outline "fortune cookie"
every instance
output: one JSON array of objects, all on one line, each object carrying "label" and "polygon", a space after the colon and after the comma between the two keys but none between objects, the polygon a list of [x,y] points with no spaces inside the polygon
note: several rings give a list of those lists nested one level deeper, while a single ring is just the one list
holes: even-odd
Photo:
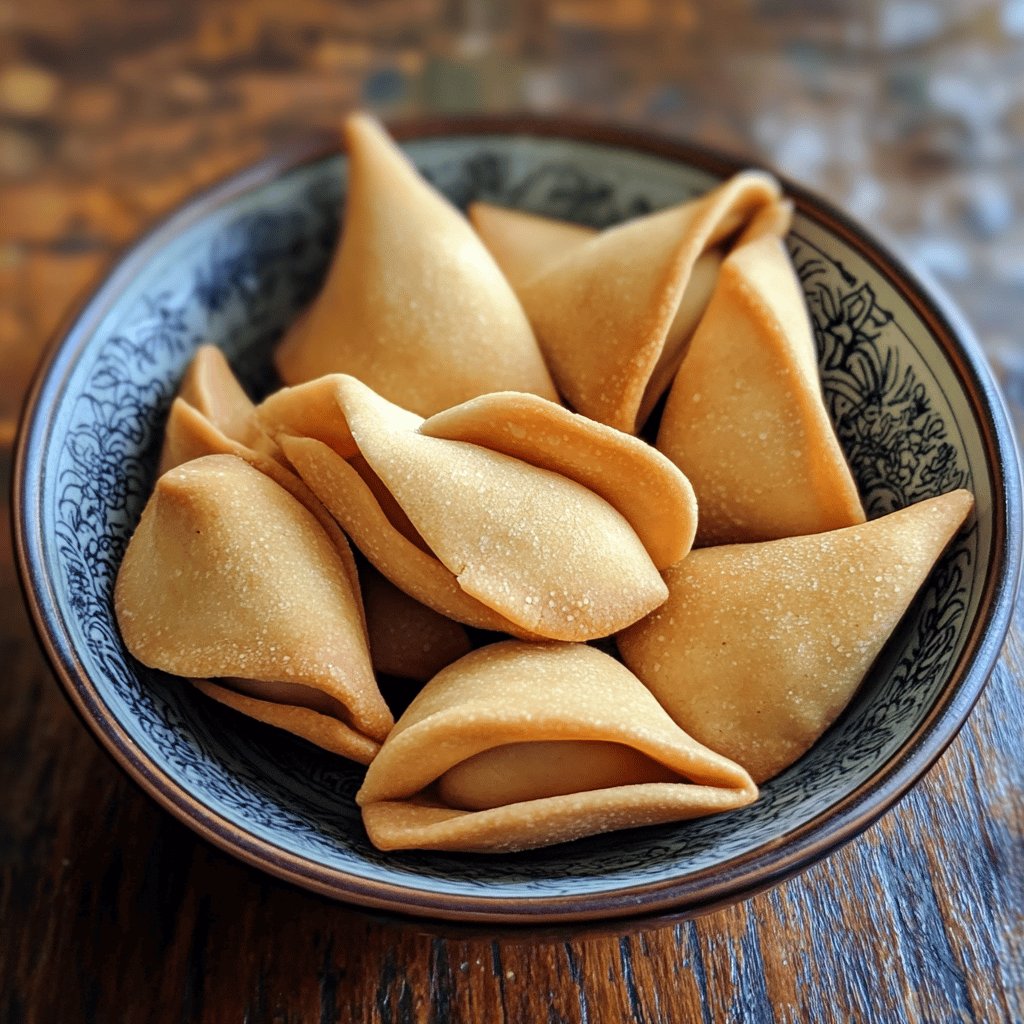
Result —
[{"label": "fortune cookie", "polygon": [[844,709],[934,565],[974,505],[970,492],[959,490],[917,504],[865,524],[816,535],[696,550],[665,574],[671,597],[655,613],[617,637],[625,663],[649,688],[675,721],[695,738],[744,766],[759,784],[776,775],[803,755]]},{"label": "fortune cookie", "polygon": [[[540,218],[478,205],[470,212],[481,236],[509,275],[530,320],[560,394],[579,413],[628,433],[636,432],[671,381],[711,293],[724,250],[752,223],[757,233],[786,231],[790,213],[773,178],[761,172],[744,172],[702,197],[583,238],[580,228],[542,222]],[[539,237],[528,242],[531,226]]]},{"label": "fortune cookie", "polygon": [[214,454],[179,466],[160,477],[125,553],[115,586],[115,609],[124,642],[131,653],[149,667],[194,679],[200,690],[236,710],[361,763],[369,763],[392,726],[392,718],[378,690],[371,667],[358,594],[334,544],[312,514],[278,484],[235,456]]},{"label": "fortune cookie", "polygon": [[800,285],[781,240],[767,233],[737,247],[724,261],[712,296],[670,392],[657,437],[657,446],[685,472],[695,488],[700,508],[697,543],[701,546],[758,541],[816,533],[862,523],[865,518],[855,483],[838,442],[823,401],[810,322]]},{"label": "fortune cookie", "polygon": [[379,673],[424,683],[450,664],[470,651],[471,643],[464,627],[414,600],[374,570],[364,568],[362,593],[366,616],[373,667]]},{"label": "fortune cookie", "polygon": [[756,799],[757,789],[744,769],[698,743],[676,726],[643,685],[616,660],[587,645],[509,641],[476,650],[441,672],[416,697],[385,742],[356,797],[371,841],[380,849],[431,849],[503,853],[534,848],[618,829],[683,820],[742,807]]},{"label": "fortune cookie", "polygon": [[350,373],[401,406],[425,416],[488,392],[510,390],[529,392],[559,400],[523,309],[495,262],[463,216],[424,180],[374,119],[353,114],[344,125],[350,166],[342,237],[320,295],[285,336],[274,357],[283,381],[294,385],[334,372]]},{"label": "fortune cookie", "polygon": [[696,505],[686,477],[651,447],[530,394],[508,393],[482,397],[427,420],[391,404],[353,377],[334,375],[272,395],[259,407],[260,420],[281,446],[287,458],[365,556],[400,589],[448,618],[529,639],[586,640],[606,635],[642,617],[664,600],[666,591],[659,572],[687,554],[695,531]]}]

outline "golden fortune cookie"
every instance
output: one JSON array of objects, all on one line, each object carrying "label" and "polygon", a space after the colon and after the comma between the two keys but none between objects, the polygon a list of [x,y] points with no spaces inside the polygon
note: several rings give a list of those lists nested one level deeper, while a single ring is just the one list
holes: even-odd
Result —
[{"label": "golden fortune cookie", "polygon": [[126,647],[144,665],[193,680],[201,691],[238,711],[362,763],[369,763],[392,726],[392,717],[381,696],[372,671],[358,593],[336,547],[313,515],[281,486],[234,455],[210,455],[170,470],[159,479],[127,548],[115,585],[115,613]]},{"label": "golden fortune cookie", "polygon": [[693,484],[700,507],[697,543],[701,546],[758,541],[816,533],[862,523],[865,517],[854,481],[834,431],[823,400],[810,321],[800,285],[781,240],[768,233],[736,247],[724,262],[713,294],[672,386],[657,435],[657,447],[684,471]]},{"label": "golden fortune cookie", "polygon": [[919,503],[864,524],[830,532],[759,543],[698,549],[665,574],[670,599],[649,617],[619,635],[617,644],[627,666],[641,679],[677,723],[691,735],[745,767],[759,784],[773,777],[804,755],[846,706],[933,567],[974,506],[970,492],[959,490]]},{"label": "golden fortune cookie", "polygon": [[476,203],[470,214],[483,239],[510,276],[530,320],[560,394],[579,413],[626,432],[635,434],[671,381],[711,293],[723,254],[748,225],[756,225],[756,233],[787,230],[790,210],[771,175],[745,171],[704,196],[596,233],[529,215]]},{"label": "golden fortune cookie", "polygon": [[558,401],[556,391],[522,307],[503,275],[464,217],[421,176],[375,120],[358,114],[347,118],[344,131],[348,153],[348,188],[341,240],[318,298],[287,333],[274,354],[282,379],[292,386],[336,371],[354,375],[391,401],[425,416],[485,393],[506,390],[530,392]]},{"label": "golden fortune cookie", "polygon": [[506,852],[535,848],[618,829],[683,820],[742,807],[757,798],[757,789],[744,769],[698,743],[676,726],[643,685],[618,661],[587,645],[508,641],[477,650],[445,669],[422,690],[399,720],[368,771],[357,798],[370,839],[380,849],[428,849],[479,852]]},{"label": "golden fortune cookie", "polygon": [[696,525],[696,505],[687,478],[650,446],[532,395],[513,393],[485,396],[426,420],[391,404],[353,377],[335,375],[272,395],[259,408],[260,419],[304,480],[374,566],[404,592],[443,615],[477,627],[511,633],[525,639],[585,640],[607,635],[645,615],[665,599],[666,590],[658,572],[682,558],[690,548]]}]

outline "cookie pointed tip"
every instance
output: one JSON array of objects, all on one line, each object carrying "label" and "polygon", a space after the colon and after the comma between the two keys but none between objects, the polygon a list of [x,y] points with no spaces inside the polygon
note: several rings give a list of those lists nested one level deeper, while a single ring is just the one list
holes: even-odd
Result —
[{"label": "cookie pointed tip", "polygon": [[934,528],[936,545],[945,544],[969,517],[975,506],[975,499],[972,492],[962,487],[924,500],[877,520],[872,523],[885,524],[890,518],[899,517],[914,520],[920,523],[929,522]]},{"label": "cookie pointed tip", "polygon": [[348,114],[345,118],[342,125],[343,136],[349,142],[368,137],[374,137],[378,138],[386,134],[381,121],[376,117],[363,110],[357,110]]},{"label": "cookie pointed tip", "polygon": [[407,166],[408,162],[382,122],[375,117],[364,112],[357,112],[348,116],[343,124],[342,134],[345,148],[350,160],[356,166],[368,163],[379,171],[388,166],[398,165]]},{"label": "cookie pointed tip", "polygon": [[975,506],[975,499],[972,492],[964,488],[960,488],[940,497],[952,514],[960,514],[961,520],[966,519]]},{"label": "cookie pointed tip", "polygon": [[967,489],[960,488],[930,500],[937,516],[941,518],[946,525],[948,533],[950,537],[965,523],[970,516],[976,504],[973,493]]}]

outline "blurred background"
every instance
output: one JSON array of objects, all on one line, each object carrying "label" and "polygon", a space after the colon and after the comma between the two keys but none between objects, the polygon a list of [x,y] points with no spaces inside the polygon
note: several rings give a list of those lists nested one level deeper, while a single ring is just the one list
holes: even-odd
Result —
[{"label": "blurred background", "polygon": [[0,428],[9,442],[19,401],[41,347],[77,295],[140,229],[193,191],[280,145],[315,131],[335,129],[344,110],[363,105],[387,117],[508,110],[572,114],[660,129],[764,161],[841,204],[867,224],[887,231],[948,287],[970,318],[1017,403],[1024,403],[1024,217],[1024,0],[523,0],[365,0],[0,0],[0,417]]}]

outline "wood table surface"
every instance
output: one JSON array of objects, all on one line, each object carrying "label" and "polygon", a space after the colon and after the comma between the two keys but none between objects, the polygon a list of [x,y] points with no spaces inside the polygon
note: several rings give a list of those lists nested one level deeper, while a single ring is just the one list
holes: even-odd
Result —
[{"label": "wood table surface", "polygon": [[[1024,263],[1008,278],[991,251],[1017,252],[1018,149],[985,148],[982,129],[1005,141],[1024,126],[1024,108],[1012,94],[999,121],[949,136],[945,92],[931,88],[950,52],[981,53],[967,76],[976,84],[1018,57],[988,4],[919,34],[884,15],[877,38],[853,59],[844,40],[862,26],[856,5],[767,5],[730,0],[716,7],[659,2],[452,3],[435,0],[378,3],[107,0],[4,0],[0,6],[0,474],[8,489],[14,417],[43,344],[75,297],[144,225],[199,187],[287,141],[336,124],[342,112],[360,103],[390,114],[518,107],[588,113],[675,130],[771,160],[855,208],[875,197],[879,218],[943,270],[1001,367],[1018,416],[1024,388],[1016,375]],[[19,592],[5,519],[0,549],[0,1022],[407,1022],[1024,1021],[1024,797],[1022,793],[1024,607],[1019,606],[1004,654],[967,726],[928,776],[877,825],[803,874],[753,899],[700,918],[625,934],[468,937],[378,921],[246,867],[195,836],[133,787],[73,716],[35,642]],[[870,132],[839,161],[823,161],[804,134],[785,135],[786,116],[830,139],[860,123],[854,108],[898,64],[880,111],[901,110],[914,126],[886,147]],[[768,83],[758,107],[737,68],[750,66]],[[962,220],[935,219],[934,209],[958,211],[956,196],[968,196]],[[899,91],[908,67],[917,68],[925,89]]]}]

